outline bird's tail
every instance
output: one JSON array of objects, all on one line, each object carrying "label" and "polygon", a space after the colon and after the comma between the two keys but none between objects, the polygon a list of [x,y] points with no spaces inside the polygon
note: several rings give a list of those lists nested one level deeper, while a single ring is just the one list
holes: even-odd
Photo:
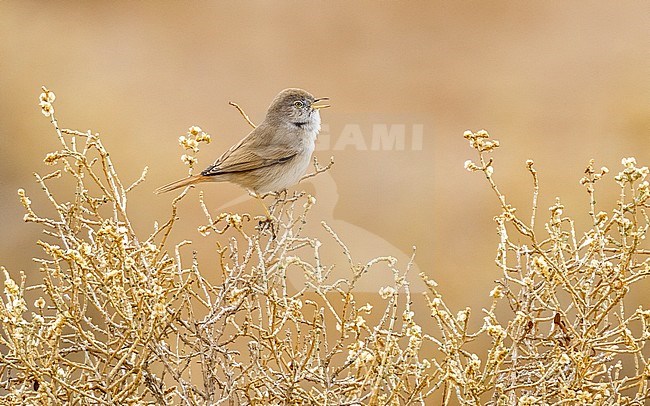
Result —
[{"label": "bird's tail", "polygon": [[211,178],[201,175],[193,175],[195,176],[190,176],[186,178],[175,181],[161,187],[155,190],[155,193],[158,194],[167,192],[184,187],[207,181]]}]

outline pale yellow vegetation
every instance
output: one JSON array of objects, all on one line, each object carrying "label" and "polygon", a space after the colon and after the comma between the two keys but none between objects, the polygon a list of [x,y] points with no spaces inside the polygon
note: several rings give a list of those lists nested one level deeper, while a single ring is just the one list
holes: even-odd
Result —
[{"label": "pale yellow vegetation", "polygon": [[[626,295],[650,273],[650,253],[646,242],[649,200],[648,171],[632,158],[623,159],[623,169],[612,178],[620,185],[620,201],[611,211],[596,207],[596,184],[605,180],[608,170],[589,165],[582,181],[590,200],[587,231],[578,236],[575,220],[565,216],[559,199],[550,209],[544,224],[538,224],[538,178],[532,160],[525,164],[533,179],[532,217],[520,217],[494,182],[493,160],[486,157],[500,145],[484,131],[464,133],[478,154],[478,162],[466,161],[466,169],[484,174],[503,210],[495,219],[500,237],[496,261],[501,277],[491,289],[492,307],[482,310],[483,326],[469,332],[471,309],[452,310],[424,272],[430,314],[415,315],[406,274],[411,267],[387,255],[359,265],[333,229],[322,223],[331,238],[322,240],[303,234],[304,222],[320,222],[309,214],[317,200],[304,192],[278,194],[269,208],[277,221],[261,222],[245,213],[213,213],[200,195],[199,200],[207,221],[198,231],[217,245],[218,263],[199,263],[190,241],[170,242],[170,231],[177,220],[177,202],[189,196],[185,190],[172,202],[170,218],[146,235],[137,235],[129,219],[128,196],[145,181],[146,170],[130,185],[123,184],[98,134],[60,128],[54,115],[54,94],[45,88],[41,97],[42,112],[50,118],[61,148],[46,155],[45,162],[57,170],[35,178],[56,212],[55,216],[41,215],[22,188],[18,194],[26,210],[25,220],[43,226],[43,257],[37,260],[43,282],[26,287],[25,276],[4,271],[4,297],[0,306],[0,395],[4,404],[260,404],[377,405],[426,404],[436,396],[445,404],[543,405],[564,404],[645,404],[648,400],[650,309],[626,307]],[[377,293],[381,306],[356,302],[355,283],[370,269],[381,264],[393,270],[394,282]],[[319,251],[323,244],[337,244],[347,257],[348,279],[332,280],[329,276],[332,264],[323,263]],[[193,167],[200,144],[211,137],[196,126],[178,140],[184,149],[183,162]],[[72,198],[62,199],[50,190],[49,183],[63,176],[75,181]],[[297,291],[288,286],[287,272],[304,272],[307,283]],[[468,343],[482,339],[490,345],[482,352],[468,350]],[[219,274],[218,283],[205,276]],[[28,304],[26,295],[38,298]]]}]

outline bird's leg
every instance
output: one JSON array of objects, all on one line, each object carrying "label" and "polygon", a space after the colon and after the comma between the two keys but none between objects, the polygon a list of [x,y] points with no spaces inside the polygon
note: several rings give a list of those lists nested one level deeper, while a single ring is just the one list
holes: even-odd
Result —
[{"label": "bird's leg", "polygon": [[263,208],[266,214],[267,219],[269,220],[273,219],[273,217],[264,203],[263,198],[257,194],[255,194],[256,199],[259,201]]},{"label": "bird's leg", "polygon": [[256,194],[255,196],[262,206],[267,216],[259,222],[259,230],[263,233],[266,229],[270,230],[272,239],[276,239],[276,226],[277,220],[269,211],[264,202],[262,197]]},{"label": "bird's leg", "polygon": [[257,193],[251,190],[248,191],[248,192],[250,196],[254,198],[258,201],[259,201],[266,215],[267,220],[268,219],[272,219],[272,216],[263,201],[264,196]]}]

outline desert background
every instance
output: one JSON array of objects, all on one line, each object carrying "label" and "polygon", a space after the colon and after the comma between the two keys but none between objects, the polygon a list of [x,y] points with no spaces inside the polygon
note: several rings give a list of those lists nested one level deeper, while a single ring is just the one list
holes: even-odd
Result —
[{"label": "desert background", "polygon": [[[31,258],[42,254],[35,243],[42,235],[38,226],[25,223],[16,190],[24,187],[37,209],[50,210],[31,173],[48,173],[43,157],[59,146],[47,118],[41,114],[37,99],[44,84],[56,93],[56,116],[63,127],[99,132],[124,180],[135,180],[146,165],[150,168],[147,180],[129,199],[131,216],[144,235],[169,216],[172,195],[154,196],[154,188],[186,175],[177,140],[193,124],[212,134],[212,143],[201,149],[199,167],[206,166],[250,130],[229,101],[239,102],[254,122],[260,122],[271,99],[285,87],[302,87],[318,97],[329,96],[332,107],[322,112],[324,128],[316,155],[323,164],[333,155],[336,163],[330,171],[294,188],[307,190],[318,198],[309,233],[322,233],[317,223],[324,219],[338,232],[360,263],[379,255],[394,255],[403,262],[417,246],[416,267],[437,281],[447,303],[455,309],[489,307],[492,282],[501,276],[493,264],[498,241],[492,217],[500,213],[498,202],[482,174],[465,171],[464,161],[477,158],[463,137],[463,131],[485,129],[503,145],[494,154],[496,179],[505,195],[523,213],[529,213],[532,187],[524,161],[533,158],[540,177],[539,224],[549,218],[547,208],[560,196],[568,214],[587,225],[588,197],[579,181],[590,159],[612,171],[601,185],[599,208],[612,210],[618,191],[612,176],[621,169],[621,158],[635,156],[640,165],[650,165],[650,4],[646,2],[450,2],[392,1],[326,2],[322,1],[238,2],[64,2],[2,1],[0,9],[0,263],[13,274],[22,270],[34,284],[41,278]],[[178,214],[182,220],[172,236],[177,241],[191,239],[209,262],[214,244],[203,240],[195,228],[205,222],[195,196],[185,199]],[[211,208],[260,214],[260,206],[232,184],[202,185]],[[405,147],[373,148],[374,131],[384,125],[404,129]],[[384,276],[360,286],[371,300]],[[647,294],[634,299],[647,304]]]}]

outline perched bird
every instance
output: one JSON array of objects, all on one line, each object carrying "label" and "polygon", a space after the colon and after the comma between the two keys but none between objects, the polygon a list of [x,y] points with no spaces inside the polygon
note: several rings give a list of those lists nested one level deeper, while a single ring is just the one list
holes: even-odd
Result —
[{"label": "perched bird", "polygon": [[239,185],[258,195],[285,189],[297,183],[304,174],[310,162],[315,146],[315,141],[321,127],[321,120],[319,110],[330,106],[325,104],[317,105],[319,101],[328,100],[328,98],[315,99],[311,94],[301,89],[291,88],[280,92],[271,103],[264,120],[244,138],[220,156],[215,162],[200,173],[168,184],[157,189],[155,193],[161,193],[204,182],[231,182]]}]

